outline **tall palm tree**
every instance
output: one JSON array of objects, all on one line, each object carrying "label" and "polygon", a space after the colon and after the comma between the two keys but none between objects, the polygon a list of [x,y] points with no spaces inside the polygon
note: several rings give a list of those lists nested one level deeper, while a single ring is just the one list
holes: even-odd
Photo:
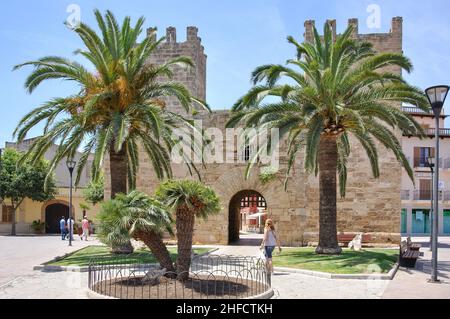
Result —
[{"label": "tall palm tree", "polygon": [[[304,164],[307,172],[319,175],[320,201],[319,244],[316,250],[317,254],[341,254],[337,238],[337,181],[339,177],[340,195],[345,198],[347,177],[347,161],[351,152],[350,136],[353,136],[363,147],[369,158],[374,178],[378,178],[380,174],[376,141],[393,152],[413,180],[413,172],[402,150],[401,145],[393,130],[398,129],[410,135],[423,134],[422,128],[412,117],[398,108],[399,103],[411,103],[428,112],[429,107],[425,96],[419,89],[411,86],[399,74],[388,71],[391,67],[404,69],[409,73],[412,69],[411,61],[401,54],[393,53],[377,53],[370,43],[352,39],[354,28],[350,27],[333,42],[333,36],[328,24],[325,24],[323,38],[314,27],[314,42],[300,44],[290,36],[287,40],[297,48],[297,58],[287,61],[288,65],[265,65],[257,68],[252,76],[255,86],[233,106],[234,114],[228,124],[229,128],[244,122],[246,127],[279,128],[281,138],[288,137],[289,144],[287,174],[289,175],[297,155],[300,151],[304,151]],[[260,150],[270,151],[274,149],[268,144]],[[257,152],[251,162],[250,166],[257,162]],[[280,84],[281,79],[288,81]]]},{"label": "tall palm tree", "polygon": [[173,235],[172,225],[173,221],[171,215],[159,201],[149,198],[145,193],[134,191],[127,195],[119,194],[114,199],[103,204],[101,211],[97,217],[100,223],[99,232],[99,237],[105,244],[115,247],[119,247],[128,242],[130,237],[143,242],[147,246],[163,268],[170,272],[174,273],[175,271],[169,252],[163,241],[163,236],[164,230]]},{"label": "tall palm tree", "polygon": [[189,276],[189,272],[191,264],[191,258],[194,228],[196,218],[207,219],[209,215],[219,213],[221,209],[219,198],[214,191],[210,188],[197,181],[185,180],[168,181],[161,184],[156,193],[157,198],[163,202],[174,214],[176,218],[176,234],[178,242],[178,255],[176,263],[176,271],[180,280],[186,280]]},{"label": "tall palm tree", "polygon": [[[24,140],[29,131],[39,123],[44,123],[44,134],[34,142],[26,156],[36,160],[50,148],[56,141],[59,145],[54,158],[51,162],[51,172],[62,159],[74,157],[79,148],[83,148],[82,155],[77,167],[76,185],[90,156],[93,152],[92,177],[94,181],[99,179],[105,156],[109,154],[111,178],[111,193],[112,197],[119,193],[127,193],[128,188],[134,189],[136,174],[139,164],[138,150],[142,149],[150,159],[157,177],[161,179],[172,176],[170,157],[173,147],[183,140],[172,137],[172,131],[179,127],[188,127],[195,130],[192,121],[167,110],[166,105],[167,98],[172,97],[178,100],[188,113],[193,113],[196,106],[208,109],[207,105],[193,97],[185,86],[173,80],[173,66],[193,67],[191,58],[181,57],[171,59],[161,65],[149,64],[149,58],[165,38],[148,37],[138,44],[138,38],[142,32],[145,19],[141,17],[133,27],[130,18],[126,17],[120,27],[113,14],[108,10],[104,16],[96,9],[95,13],[100,35],[83,23],[74,30],[86,47],[75,52],[91,62],[89,68],[65,58],[50,56],[18,65],[15,70],[29,65],[35,67],[24,85],[30,94],[44,81],[54,79],[66,80],[76,83],[79,89],[78,93],[72,96],[55,98],[28,113],[20,122],[14,133],[19,142]],[[197,169],[185,155],[186,162],[190,169]],[[162,77],[169,81],[161,82]]]}]

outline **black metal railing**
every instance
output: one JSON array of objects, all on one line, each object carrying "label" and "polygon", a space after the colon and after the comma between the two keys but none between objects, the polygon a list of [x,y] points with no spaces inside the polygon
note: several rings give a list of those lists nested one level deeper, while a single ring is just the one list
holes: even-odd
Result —
[{"label": "black metal railing", "polygon": [[[265,261],[256,257],[248,257],[213,255],[194,257],[189,273],[177,274],[160,270],[158,266],[142,263],[137,263],[127,257],[123,257],[115,259],[98,259],[92,260],[89,266],[89,277],[88,281],[89,289],[98,294],[119,299],[241,299],[255,297],[270,291],[271,287],[271,278],[266,269]],[[184,275],[188,275],[187,279],[177,280]]]}]

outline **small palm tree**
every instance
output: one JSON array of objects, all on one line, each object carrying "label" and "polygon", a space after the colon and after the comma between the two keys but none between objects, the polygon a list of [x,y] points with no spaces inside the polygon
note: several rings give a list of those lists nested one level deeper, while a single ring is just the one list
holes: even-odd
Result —
[{"label": "small palm tree", "polygon": [[160,185],[155,196],[160,200],[175,214],[176,220],[176,234],[178,242],[178,255],[176,263],[176,270],[180,280],[186,280],[189,276],[189,272],[191,264],[191,259],[193,239],[194,227],[196,218],[207,219],[209,215],[219,213],[221,209],[219,198],[214,191],[210,188],[197,181],[184,180],[178,181],[168,181]]},{"label": "small palm tree", "polygon": [[[287,40],[297,48],[297,58],[287,61],[292,67],[280,65],[267,65],[257,68],[253,73],[253,81],[256,86],[237,102],[233,109],[234,113],[227,126],[232,127],[242,122],[248,127],[275,128],[279,129],[281,138],[288,137],[289,142],[287,175],[289,175],[298,153],[304,150],[305,157],[304,164],[307,172],[319,175],[320,201],[319,244],[316,250],[317,254],[341,254],[337,239],[337,177],[339,177],[340,195],[345,198],[347,177],[347,160],[351,152],[351,135],[363,146],[370,160],[373,176],[377,179],[380,175],[376,141],[394,153],[413,181],[413,172],[402,150],[400,142],[392,130],[398,129],[409,135],[423,134],[423,130],[413,118],[398,108],[399,103],[411,103],[426,111],[430,109],[425,96],[419,89],[411,86],[399,75],[388,70],[392,68],[400,68],[409,72],[413,69],[411,62],[401,54],[393,53],[377,53],[370,43],[352,39],[354,28],[350,27],[333,42],[333,36],[328,24],[325,24],[323,38],[314,27],[314,42],[300,44],[291,37]],[[248,167],[257,161],[257,153]],[[278,83],[282,79],[288,79],[287,84]],[[270,142],[264,148],[271,150]]]},{"label": "small palm tree", "polygon": [[172,226],[173,221],[171,215],[159,201],[149,198],[145,193],[134,191],[127,195],[117,194],[116,198],[103,204],[102,209],[98,216],[100,227],[99,238],[106,244],[113,247],[121,247],[129,242],[130,238],[142,241],[147,246],[163,268],[170,272],[174,272],[175,270],[168,250],[162,239],[165,231],[173,235]]},{"label": "small palm tree", "polygon": [[[26,155],[36,161],[57,141],[59,145],[51,164],[50,174],[58,163],[68,157],[72,159],[79,149],[83,148],[83,154],[77,166],[77,185],[90,156],[94,154],[92,169],[92,179],[97,182],[100,177],[105,156],[109,155],[112,199],[118,193],[127,193],[128,187],[134,189],[137,170],[139,166],[139,149],[144,151],[153,165],[154,171],[159,179],[172,176],[170,157],[173,147],[183,141],[172,136],[172,130],[181,127],[195,129],[193,122],[177,114],[167,110],[166,100],[171,97],[176,99],[185,109],[187,113],[194,113],[195,105],[207,109],[206,104],[192,96],[186,87],[180,83],[173,81],[173,66],[180,66],[188,68],[193,66],[192,59],[185,57],[170,59],[165,64],[157,65],[149,63],[149,58],[164,40],[148,37],[138,44],[138,38],[142,33],[145,20],[142,16],[133,27],[128,16],[120,26],[113,14],[108,10],[104,16],[97,9],[95,13],[100,35],[83,23],[74,30],[86,47],[75,52],[92,63],[89,67],[62,57],[48,56],[35,61],[26,62],[15,67],[33,66],[34,69],[26,81],[25,86],[30,94],[43,82],[54,79],[70,81],[78,85],[78,93],[72,96],[55,98],[27,114],[20,122],[14,133],[19,142],[23,141],[30,130],[40,123],[44,123],[44,134],[33,143]],[[185,157],[187,165],[196,170],[189,158]],[[160,82],[161,78],[169,79],[165,82]]]}]

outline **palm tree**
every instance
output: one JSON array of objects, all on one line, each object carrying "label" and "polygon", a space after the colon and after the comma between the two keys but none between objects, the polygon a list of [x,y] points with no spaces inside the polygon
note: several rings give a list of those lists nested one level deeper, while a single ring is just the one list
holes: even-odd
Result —
[{"label": "palm tree", "polygon": [[[296,156],[300,151],[304,151],[304,164],[307,172],[319,175],[320,201],[319,244],[316,250],[317,254],[341,254],[337,239],[337,180],[339,177],[340,196],[345,198],[347,177],[347,160],[351,152],[350,136],[354,138],[362,145],[370,160],[373,176],[377,179],[380,175],[376,141],[393,152],[413,180],[413,172],[402,150],[401,145],[393,130],[398,129],[410,135],[423,134],[423,130],[413,118],[398,108],[399,103],[411,103],[428,112],[429,107],[425,96],[419,89],[411,86],[398,74],[388,71],[391,67],[402,69],[409,72],[413,69],[410,60],[401,54],[393,53],[376,53],[370,43],[352,39],[354,28],[350,27],[333,42],[333,36],[328,24],[325,24],[323,38],[314,27],[314,42],[300,44],[290,36],[287,40],[297,48],[297,58],[287,61],[288,65],[265,65],[257,68],[253,73],[252,78],[255,86],[233,106],[234,114],[228,123],[228,128],[243,123],[247,127],[275,128],[279,130],[281,138],[287,137],[289,142],[287,176],[295,162]],[[268,142],[264,149],[270,152],[273,148]],[[257,162],[257,153],[251,161],[249,167]],[[280,79],[287,80],[281,84]]]},{"label": "palm tree", "polygon": [[[49,56],[16,66],[15,70],[29,65],[35,67],[24,85],[30,94],[44,81],[54,79],[72,81],[80,87],[78,93],[72,96],[55,98],[28,113],[20,122],[14,133],[19,142],[24,140],[31,129],[40,123],[44,123],[44,134],[33,143],[26,155],[35,160],[45,153],[54,142],[59,142],[55,157],[51,162],[51,172],[62,159],[74,157],[78,149],[83,148],[82,155],[77,167],[77,184],[92,152],[94,156],[91,175],[94,182],[99,179],[105,156],[109,155],[111,177],[111,194],[112,198],[119,193],[127,193],[128,188],[134,189],[137,169],[139,165],[139,149],[143,150],[150,159],[157,177],[161,179],[172,176],[170,157],[173,147],[183,140],[172,137],[172,131],[176,128],[181,127],[195,129],[192,121],[167,110],[166,105],[167,98],[173,97],[184,107],[187,113],[194,113],[195,105],[208,109],[206,104],[192,96],[184,85],[173,81],[173,66],[180,66],[188,68],[193,66],[192,59],[185,57],[174,58],[161,65],[149,64],[149,58],[165,38],[148,37],[138,44],[138,38],[141,34],[145,19],[141,17],[133,27],[130,18],[126,17],[120,27],[113,14],[108,10],[104,16],[96,9],[95,16],[101,33],[99,34],[83,23],[74,30],[84,43],[85,48],[75,52],[92,63],[89,67],[62,57]],[[187,165],[196,171],[195,167],[185,155]],[[165,82],[160,82],[161,78],[169,79]]]},{"label": "palm tree", "polygon": [[163,202],[176,216],[176,234],[178,242],[178,255],[176,263],[176,271],[180,280],[188,280],[191,263],[192,246],[195,220],[197,218],[207,219],[209,215],[219,213],[221,209],[219,198],[214,191],[210,188],[197,181],[185,180],[169,181],[162,183],[156,193],[157,198]]},{"label": "palm tree", "polygon": [[116,198],[103,204],[101,211],[97,217],[100,223],[99,232],[99,238],[106,244],[113,247],[120,247],[128,242],[132,238],[144,242],[163,268],[170,272],[174,273],[175,271],[169,252],[162,239],[164,230],[173,235],[172,226],[173,221],[171,215],[159,201],[149,198],[145,193],[134,191],[127,195],[117,194]]}]

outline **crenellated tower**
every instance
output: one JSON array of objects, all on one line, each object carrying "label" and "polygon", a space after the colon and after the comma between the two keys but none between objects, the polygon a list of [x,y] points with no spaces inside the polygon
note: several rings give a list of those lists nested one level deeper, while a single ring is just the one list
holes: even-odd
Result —
[{"label": "crenellated tower", "polygon": [[[165,41],[159,46],[151,57],[149,62],[156,64],[162,64],[170,59],[182,56],[190,57],[194,63],[195,67],[187,71],[185,68],[176,66],[174,68],[174,76],[173,80],[184,84],[190,91],[192,95],[201,100],[206,100],[206,69],[207,57],[204,52],[204,48],[198,35],[198,28],[193,26],[187,27],[186,41],[182,42],[177,42],[177,32],[175,27],[168,27],[166,30]],[[168,102],[168,106],[169,110],[182,114],[186,113],[178,101],[171,98]],[[157,39],[157,32],[156,28],[149,28],[147,31],[147,36]]]}]

